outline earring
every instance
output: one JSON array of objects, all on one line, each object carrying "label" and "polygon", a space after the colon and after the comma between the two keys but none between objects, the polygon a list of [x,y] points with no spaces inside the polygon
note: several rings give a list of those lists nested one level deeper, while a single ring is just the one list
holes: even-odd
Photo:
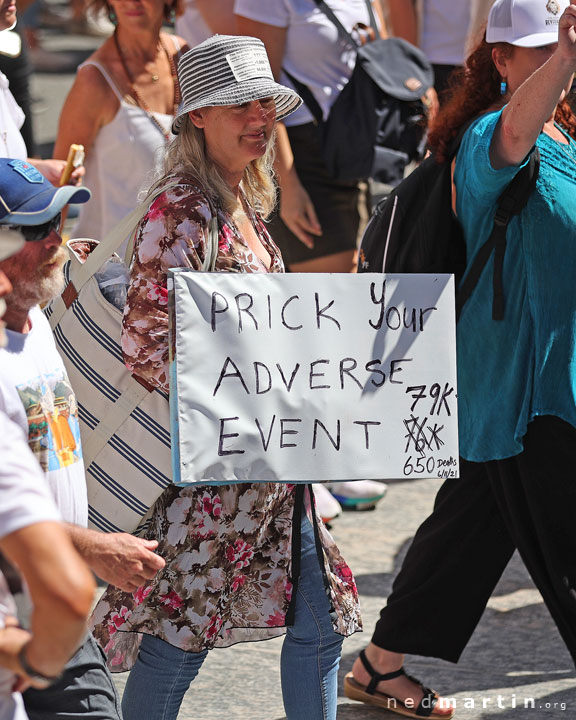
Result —
[{"label": "earring", "polygon": [[110,8],[108,12],[108,17],[111,23],[115,26],[117,25],[117,17],[115,12],[113,8]]},{"label": "earring", "polygon": [[171,25],[175,25],[176,19],[176,10],[174,6],[174,5],[170,7],[169,14],[169,22]]},{"label": "earring", "polygon": [[506,80],[502,80],[500,84],[500,95],[503,96],[506,94],[508,89],[507,82]]}]

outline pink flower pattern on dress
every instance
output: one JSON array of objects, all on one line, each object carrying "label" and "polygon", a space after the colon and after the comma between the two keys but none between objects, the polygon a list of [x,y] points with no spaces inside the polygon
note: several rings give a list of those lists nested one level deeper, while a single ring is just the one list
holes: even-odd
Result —
[{"label": "pink flower pattern on dress", "polygon": [[176,611],[183,607],[184,604],[182,599],[175,591],[171,591],[159,597],[160,602],[166,607]]},{"label": "pink flower pattern on dress", "polygon": [[134,600],[136,605],[140,605],[148,596],[152,590],[151,586],[145,587],[147,586],[140,586],[136,591],[134,595]]},{"label": "pink flower pattern on dress", "polygon": [[254,552],[250,545],[239,539],[235,541],[234,546],[229,546],[226,550],[226,557],[229,562],[234,564],[237,569],[248,567],[250,560],[254,557]]},{"label": "pink flower pattern on dress", "polygon": [[155,301],[161,306],[167,306],[168,302],[168,292],[167,288],[158,286],[154,286],[148,291],[147,296],[148,300]]},{"label": "pink flower pattern on dress", "polygon": [[219,237],[219,241],[218,246],[219,252],[225,253],[229,252],[233,244],[235,237],[233,232],[228,225],[224,225],[221,229]]},{"label": "pink flower pattern on dress", "polygon": [[213,616],[210,620],[206,632],[206,636],[209,640],[214,638],[218,636],[222,627],[223,623],[223,619],[218,616]]},{"label": "pink flower pattern on dress", "polygon": [[211,497],[210,494],[205,492],[203,496],[199,500],[200,505],[199,509],[205,513],[211,515],[215,518],[220,517],[222,510],[222,502],[218,495]]},{"label": "pink flower pattern on dress", "polygon": [[343,563],[338,565],[334,568],[334,572],[339,579],[346,585],[353,589],[354,592],[357,592],[356,585],[352,572],[347,564]]},{"label": "pink flower pattern on dress", "polygon": [[[106,653],[111,671],[120,672],[131,668],[137,656],[141,633],[148,633],[190,652],[279,636],[284,632],[285,619],[292,597],[292,536],[296,486],[289,484],[241,484],[228,486],[168,487],[156,503],[146,536],[159,542],[158,553],[166,560],[166,568],[132,594],[109,586],[96,607],[92,618],[93,634]],[[136,232],[135,254],[123,323],[122,346],[127,367],[155,387],[168,393],[168,308],[158,288],[166,288],[168,268],[179,266],[199,270],[202,266],[212,212],[208,199],[188,176],[157,199]],[[320,519],[317,523],[333,612],[331,617],[335,631],[347,636],[361,628],[358,599],[336,545]],[[271,257],[268,269],[239,236],[231,216],[218,210],[219,250],[215,270],[252,273],[283,272],[282,258],[258,217],[253,227]],[[235,523],[240,517],[242,530],[236,530]]]},{"label": "pink flower pattern on dress", "polygon": [[244,575],[238,575],[233,578],[231,585],[231,588],[232,592],[236,592],[241,588],[242,588],[244,584],[246,581],[246,576]]},{"label": "pink flower pattern on dress", "polygon": [[167,201],[166,194],[162,193],[152,204],[147,212],[145,216],[145,221],[156,221],[161,220],[167,210]]},{"label": "pink flower pattern on dress", "polygon": [[118,628],[122,626],[127,618],[130,614],[130,612],[126,606],[122,606],[119,612],[113,612],[110,617],[108,625],[108,629],[110,634],[115,634],[118,630]]},{"label": "pink flower pattern on dress", "polygon": [[285,615],[277,611],[273,615],[269,616],[266,621],[266,625],[270,627],[279,627],[285,625]]}]

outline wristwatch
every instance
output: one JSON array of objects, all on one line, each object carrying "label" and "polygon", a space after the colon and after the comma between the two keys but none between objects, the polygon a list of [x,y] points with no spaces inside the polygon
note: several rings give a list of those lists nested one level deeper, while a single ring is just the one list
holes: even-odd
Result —
[{"label": "wristwatch", "polygon": [[27,659],[26,653],[29,643],[26,643],[21,649],[18,655],[18,660],[22,669],[23,669],[26,675],[35,683],[43,687],[38,689],[44,689],[49,687],[56,683],[60,679],[61,675],[55,676],[48,676],[33,668],[29,663]]}]

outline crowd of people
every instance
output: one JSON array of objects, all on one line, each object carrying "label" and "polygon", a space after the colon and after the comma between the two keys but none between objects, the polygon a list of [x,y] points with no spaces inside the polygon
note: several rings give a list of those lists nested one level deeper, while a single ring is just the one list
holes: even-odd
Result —
[{"label": "crowd of people", "polygon": [[[0,159],[0,454],[0,720],[76,718],[176,720],[185,695],[211,649],[284,635],[281,663],[282,692],[287,720],[336,720],[338,672],[344,638],[363,628],[354,576],[325,525],[344,506],[371,508],[385,496],[385,484],[357,478],[330,486],[263,483],[166,487],[150,512],[144,536],[90,529],[77,400],[42,306],[62,294],[67,253],[61,235],[62,214],[70,203],[81,207],[72,236],[102,238],[141,201],[147,210],[132,236],[125,239],[126,299],[119,342],[127,369],[148,387],[170,396],[168,274],[171,268],[241,273],[351,272],[369,202],[365,177],[343,183],[327,171],[315,118],[297,88],[306,85],[325,118],[355,69],[356,49],[344,44],[330,13],[362,44],[393,33],[425,49],[436,73],[435,91],[425,89],[429,123],[428,148],[443,163],[456,137],[463,135],[453,167],[454,212],[463,229],[469,267],[489,237],[501,192],[534,156],[539,173],[525,207],[510,223],[498,270],[504,290],[503,318],[492,314],[497,260],[487,266],[457,323],[460,477],[444,481],[430,515],[416,533],[370,641],[343,681],[346,697],[412,718],[451,718],[455,709],[437,693],[403,670],[405,652],[457,662],[514,550],[518,550],[576,662],[576,623],[571,442],[576,440],[576,298],[572,297],[576,208],[576,118],[568,100],[576,69],[576,4],[566,0],[509,0],[453,2],[376,0],[187,0],[93,0],[93,12],[106,15],[114,31],[80,68],[63,107],[53,159],[33,160],[20,131],[25,116],[0,73],[0,131],[5,148]],[[71,143],[83,144],[87,159],[62,186],[60,180]],[[32,603],[28,618],[13,603],[19,580]],[[15,4],[0,7],[0,33],[15,26]],[[110,672],[131,671],[121,700]],[[94,573],[108,585],[94,609]]]}]

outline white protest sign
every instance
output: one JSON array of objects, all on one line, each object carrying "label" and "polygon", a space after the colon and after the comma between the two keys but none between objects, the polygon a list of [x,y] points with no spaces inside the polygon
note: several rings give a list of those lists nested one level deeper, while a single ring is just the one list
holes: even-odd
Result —
[{"label": "white protest sign", "polygon": [[172,328],[176,358],[171,367],[171,397],[173,421],[174,481],[178,484],[246,482],[302,482],[333,480],[458,476],[454,287],[452,275],[312,274],[258,274],[206,273],[174,269],[169,287],[173,291]]}]

